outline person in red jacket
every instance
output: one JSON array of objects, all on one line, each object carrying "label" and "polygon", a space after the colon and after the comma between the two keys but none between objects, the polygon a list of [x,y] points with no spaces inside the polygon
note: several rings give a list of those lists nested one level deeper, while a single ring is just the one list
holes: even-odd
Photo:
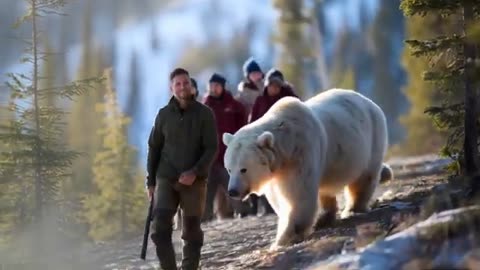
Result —
[{"label": "person in red jacket", "polygon": [[217,218],[230,218],[234,216],[233,208],[242,216],[247,215],[248,209],[246,203],[235,201],[229,198],[227,191],[229,176],[224,166],[224,155],[226,148],[222,141],[222,137],[225,132],[233,134],[247,123],[247,115],[244,106],[238,101],[234,99],[230,92],[225,89],[226,79],[221,75],[216,73],[211,76],[209,83],[209,87],[208,96],[204,99],[204,104],[211,108],[215,115],[218,134],[218,143],[219,149],[217,157],[210,172],[207,187],[206,209],[205,210],[204,220],[210,220],[214,217],[213,205],[215,197],[217,206]]},{"label": "person in red jacket", "polygon": [[[253,106],[250,119],[250,123],[258,119],[264,115],[273,105],[276,102],[282,98],[288,96],[298,97],[294,92],[293,87],[289,83],[285,82],[283,74],[279,70],[272,68],[267,72],[263,94],[257,97]],[[258,206],[259,204],[263,205],[264,210],[263,215],[275,213],[273,209],[268,202],[265,196],[258,197],[258,196],[252,194],[250,197],[251,206],[253,214],[256,215],[258,211]]]},{"label": "person in red jacket", "polygon": [[264,115],[273,105],[275,103],[282,98],[288,96],[298,97],[294,92],[293,87],[289,83],[285,82],[283,75],[279,70],[273,68],[267,72],[265,83],[265,87],[262,95],[256,98],[255,102],[252,109],[252,113],[250,123],[258,119]]}]

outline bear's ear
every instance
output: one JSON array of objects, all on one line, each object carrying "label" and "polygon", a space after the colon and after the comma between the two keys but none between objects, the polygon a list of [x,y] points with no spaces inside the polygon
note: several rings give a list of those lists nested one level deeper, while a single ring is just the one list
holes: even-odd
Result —
[{"label": "bear's ear", "polygon": [[233,139],[234,135],[231,134],[226,132],[226,134],[225,132],[222,136],[222,140],[225,145],[228,146]]},{"label": "bear's ear", "polygon": [[269,131],[264,131],[262,134],[257,137],[257,145],[260,147],[264,147],[273,148],[274,144],[274,135]]}]

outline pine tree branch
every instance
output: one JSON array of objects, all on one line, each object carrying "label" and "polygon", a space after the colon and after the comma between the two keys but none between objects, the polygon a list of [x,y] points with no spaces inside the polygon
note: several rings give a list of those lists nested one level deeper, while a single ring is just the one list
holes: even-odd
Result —
[{"label": "pine tree branch", "polygon": [[422,78],[426,81],[444,81],[442,82],[460,80],[460,75],[461,77],[464,73],[464,69],[453,68],[449,69],[451,70],[447,69],[439,71],[426,71],[422,74]]},{"label": "pine tree branch", "polygon": [[462,45],[465,41],[465,37],[454,35],[453,37],[449,37],[443,36],[427,40],[406,40],[405,42],[408,44],[412,51],[412,56],[420,56],[427,55],[441,51],[454,48],[455,49],[460,49]]},{"label": "pine tree branch", "polygon": [[39,89],[39,92],[42,92],[46,96],[50,94],[54,94],[58,95],[58,97],[62,98],[66,98],[72,100],[74,96],[82,95],[89,91],[93,91],[98,85],[103,83],[105,79],[102,77],[93,77],[81,80],[77,80],[65,85],[45,88]]},{"label": "pine tree branch", "polygon": [[460,102],[458,103],[453,104],[446,106],[433,106],[427,107],[424,111],[424,113],[431,114],[433,114],[431,115],[443,113],[446,111],[451,111],[458,112],[462,111],[464,106],[464,102]]},{"label": "pine tree branch", "polygon": [[450,15],[456,13],[460,7],[461,2],[466,0],[407,0],[403,0],[400,5],[400,7],[403,11],[406,16],[412,16],[417,15],[424,16],[428,13],[434,11],[441,13],[443,15]]},{"label": "pine tree branch", "polygon": [[46,16],[44,17],[53,15],[62,16],[67,16],[67,14],[65,13],[59,12],[55,10],[43,10],[38,12],[39,16]]}]

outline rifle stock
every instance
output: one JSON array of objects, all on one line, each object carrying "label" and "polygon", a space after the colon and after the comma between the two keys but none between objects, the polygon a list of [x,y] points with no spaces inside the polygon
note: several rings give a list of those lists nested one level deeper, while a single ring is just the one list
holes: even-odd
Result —
[{"label": "rifle stock", "polygon": [[144,229],[144,233],[142,245],[140,258],[145,261],[147,249],[149,236],[150,227],[151,219],[152,221],[153,209],[153,205],[154,201],[153,194],[152,195],[149,207],[146,221]]}]

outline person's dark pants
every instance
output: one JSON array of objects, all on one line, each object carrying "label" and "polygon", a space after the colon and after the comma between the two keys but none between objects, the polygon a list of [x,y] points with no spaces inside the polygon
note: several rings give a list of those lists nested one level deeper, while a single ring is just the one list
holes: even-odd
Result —
[{"label": "person's dark pants", "polygon": [[217,162],[213,164],[209,173],[209,177],[207,183],[206,208],[205,209],[204,220],[212,220],[215,214],[216,214],[218,218],[232,218],[235,212],[239,213],[242,217],[248,213],[249,209],[248,203],[243,202],[231,199],[228,195],[228,186],[229,176],[227,171],[221,163]]},{"label": "person's dark pants", "polygon": [[184,241],[183,250],[182,269],[198,269],[204,237],[201,227],[201,218],[204,212],[206,192],[206,184],[205,180],[197,180],[190,186],[184,186],[175,181],[159,178],[157,178],[154,199],[154,208],[153,219],[151,227],[152,232],[150,237],[156,246],[156,252],[162,269],[168,270],[173,269],[177,269],[174,247],[172,242],[173,218],[179,206],[182,210],[182,233],[181,237]]},{"label": "person's dark pants", "polygon": [[257,215],[259,205],[263,206],[264,210],[262,214],[263,215],[271,214],[275,214],[275,213],[265,196],[258,196],[254,194],[250,194],[248,201],[250,202],[250,206],[251,210],[250,213],[253,215]]}]

